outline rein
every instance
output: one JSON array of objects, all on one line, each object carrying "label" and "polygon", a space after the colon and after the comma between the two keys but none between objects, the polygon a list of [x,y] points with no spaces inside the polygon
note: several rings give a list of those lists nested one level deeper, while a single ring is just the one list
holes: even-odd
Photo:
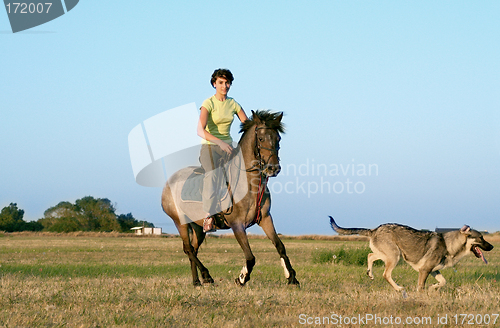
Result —
[{"label": "rein", "polygon": [[[260,175],[259,186],[259,191],[257,195],[257,215],[255,219],[252,223],[253,224],[255,223],[260,224],[261,219],[261,210],[263,197],[266,187],[268,179],[267,175],[264,182],[264,184],[262,184],[262,174]],[[262,187],[262,191],[261,189]]]},{"label": "rein", "polygon": [[[263,172],[264,168],[267,163],[263,160],[261,155],[260,150],[263,149],[271,151],[271,155],[268,157],[267,162],[269,162],[269,160],[273,155],[277,154],[277,149],[273,149],[262,147],[257,136],[258,130],[263,129],[272,129],[266,126],[262,127],[255,127],[255,146],[254,153],[259,163],[254,164],[251,168],[247,169],[248,172],[257,170],[260,172],[259,177],[260,175],[257,197],[256,201],[257,207],[256,209],[257,213],[255,220],[250,224],[252,225],[256,223],[259,224],[262,218],[261,215],[262,202],[263,198],[266,188],[269,177],[266,175],[263,184]],[[257,164],[259,165],[259,169],[253,169]]]}]

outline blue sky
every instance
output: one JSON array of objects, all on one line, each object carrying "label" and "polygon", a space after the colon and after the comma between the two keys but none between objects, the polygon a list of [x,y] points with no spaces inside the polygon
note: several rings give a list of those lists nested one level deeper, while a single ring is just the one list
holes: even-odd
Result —
[{"label": "blue sky", "polygon": [[[115,201],[119,213],[131,213],[137,218],[147,220],[173,234],[176,229],[160,208],[161,188],[145,188],[134,182],[127,141],[129,131],[146,119],[172,108],[195,102],[198,106],[214,92],[208,81],[214,68],[229,67],[236,78],[230,93],[247,111],[266,108],[285,112],[286,131],[281,146],[282,173],[270,181],[273,194],[272,214],[278,232],[286,234],[332,234],[327,217],[333,215],[341,226],[374,227],[386,222],[396,222],[420,228],[457,227],[467,223],[477,229],[500,230],[500,38],[500,3],[493,1],[404,1],[329,1],[179,2],[151,1],[147,6],[132,2],[98,3],[82,0],[73,10],[55,20],[26,31],[12,34],[6,12],[0,11],[0,152],[0,208],[14,202],[25,211],[25,220],[38,220],[46,209],[62,201],[72,201],[90,195]],[[251,233],[262,233],[258,227],[251,227]],[[361,171],[371,165],[372,173]],[[185,128],[195,130],[196,122]]]}]

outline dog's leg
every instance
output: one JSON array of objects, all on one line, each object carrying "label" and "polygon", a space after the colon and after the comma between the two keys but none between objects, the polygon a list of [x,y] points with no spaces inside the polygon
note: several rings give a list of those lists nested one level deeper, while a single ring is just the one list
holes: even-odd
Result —
[{"label": "dog's leg", "polygon": [[382,243],[375,240],[370,240],[370,247],[374,254],[369,254],[368,258],[369,266],[369,271],[372,271],[373,260],[374,261],[378,259],[382,260],[385,264],[385,270],[384,268],[383,276],[390,285],[397,291],[404,291],[404,287],[397,285],[392,278],[392,272],[398,263],[400,258],[401,252],[399,248],[396,245],[389,242]]},{"label": "dog's leg", "polygon": [[[385,264],[387,257],[387,256],[379,250],[373,242],[372,238],[370,241],[370,247],[372,251],[372,253],[368,254],[367,260],[368,264],[367,273],[370,279],[374,280],[373,269],[373,263],[377,260],[382,260]],[[397,252],[395,254],[397,257]]]},{"label": "dog's leg", "polygon": [[438,282],[438,283],[431,286],[429,288],[433,290],[436,290],[442,287],[446,284],[446,280],[442,274],[438,271],[435,271],[430,273]]},{"label": "dog's leg", "polygon": [[374,253],[369,253],[368,256],[367,260],[368,264],[367,275],[373,280],[374,278],[372,266],[373,268],[373,265],[374,261],[378,260],[381,258]]},{"label": "dog's leg", "polygon": [[387,259],[387,261],[385,261],[385,269],[383,275],[383,276],[387,281],[396,291],[400,291],[404,290],[404,287],[402,287],[396,284],[392,278],[391,274],[393,270],[397,264],[399,260],[399,257],[395,259]]},{"label": "dog's leg", "polygon": [[420,269],[419,272],[418,282],[417,291],[421,291],[424,289],[426,280],[429,274],[431,273],[429,269]]}]

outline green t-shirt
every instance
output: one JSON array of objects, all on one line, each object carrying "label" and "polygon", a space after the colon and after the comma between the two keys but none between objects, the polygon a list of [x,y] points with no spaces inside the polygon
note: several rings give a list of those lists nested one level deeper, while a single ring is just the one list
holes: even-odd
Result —
[{"label": "green t-shirt", "polygon": [[[214,136],[227,143],[232,143],[232,139],[230,135],[230,128],[234,118],[234,114],[237,114],[241,110],[241,106],[232,98],[228,97],[223,101],[218,100],[215,95],[203,101],[202,107],[206,108],[208,112],[208,116],[206,128],[205,130]],[[214,144],[204,139],[202,141],[203,144]]]}]

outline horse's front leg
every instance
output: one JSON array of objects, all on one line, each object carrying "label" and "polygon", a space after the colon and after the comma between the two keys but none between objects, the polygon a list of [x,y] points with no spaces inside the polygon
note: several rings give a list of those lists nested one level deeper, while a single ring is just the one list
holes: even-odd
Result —
[{"label": "horse's front leg", "polygon": [[269,213],[263,215],[261,222],[259,224],[268,237],[274,244],[279,254],[281,263],[284,269],[285,276],[288,280],[288,284],[300,285],[299,281],[296,278],[296,272],[292,267],[289,259],[286,254],[286,250],[284,245],[278,236],[275,230],[271,215]]},{"label": "horse's front leg", "polygon": [[245,229],[242,225],[237,225],[239,226],[232,227],[235,237],[240,245],[244,252],[246,261],[246,265],[242,269],[240,274],[235,280],[236,284],[241,285],[239,286],[244,286],[246,282],[250,280],[250,275],[252,271],[255,264],[255,258],[250,248],[250,247]]}]

